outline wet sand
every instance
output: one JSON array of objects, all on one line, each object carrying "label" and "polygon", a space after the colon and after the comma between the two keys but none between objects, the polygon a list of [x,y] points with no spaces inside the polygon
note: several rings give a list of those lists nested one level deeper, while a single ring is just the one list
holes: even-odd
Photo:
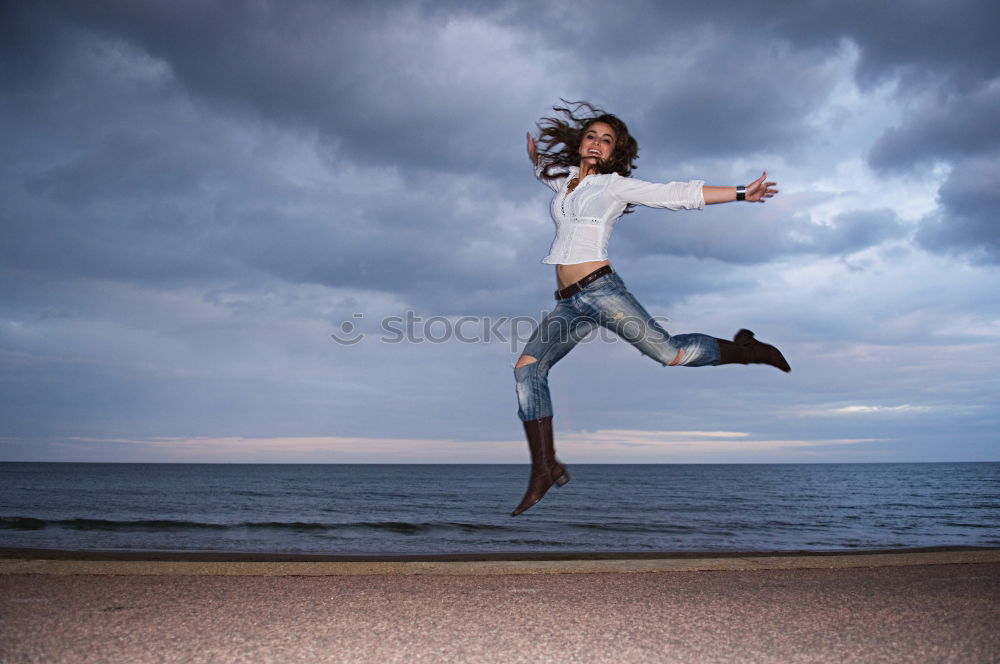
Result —
[{"label": "wet sand", "polygon": [[635,556],[541,559],[346,560],[256,559],[244,556],[152,555],[65,554],[61,559],[0,551],[0,662],[777,662],[1000,662],[1000,549],[827,555]]}]

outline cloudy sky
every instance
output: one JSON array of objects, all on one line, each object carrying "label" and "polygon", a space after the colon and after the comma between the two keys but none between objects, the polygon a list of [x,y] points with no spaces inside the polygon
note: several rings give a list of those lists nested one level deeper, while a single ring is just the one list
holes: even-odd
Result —
[{"label": "cloudy sky", "polygon": [[610,246],[613,263],[641,302],[674,333],[698,331],[727,338],[742,326],[781,346],[794,369],[787,375],[766,367],[664,368],[607,336],[588,339],[552,371],[559,451],[565,462],[1000,461],[1000,129],[1000,11],[987,2],[804,2],[242,2],[3,2],[0,18],[0,460],[284,462],[527,462],[513,389],[512,366],[531,327],[552,305],[553,269],[540,263],[552,240],[548,190],[535,180],[524,151],[524,134],[561,99],[587,99],[623,117],[640,143],[639,179],[739,184],[767,169],[782,193],[766,205],[728,204],[690,212],[640,210],[619,222]]}]

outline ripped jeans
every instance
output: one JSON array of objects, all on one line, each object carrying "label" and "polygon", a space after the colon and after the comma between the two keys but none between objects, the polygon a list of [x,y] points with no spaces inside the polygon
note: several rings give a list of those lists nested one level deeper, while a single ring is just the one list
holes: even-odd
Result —
[{"label": "ripped jeans", "polygon": [[533,333],[522,352],[522,356],[534,357],[536,361],[514,369],[520,420],[525,422],[553,415],[548,382],[548,370],[600,324],[632,344],[643,354],[665,366],[673,363],[679,351],[684,351],[677,365],[686,366],[718,365],[720,358],[719,344],[714,337],[698,333],[670,335],[654,320],[628,290],[620,277],[614,271],[593,281],[571,297],[557,301],[555,309],[545,316]]}]

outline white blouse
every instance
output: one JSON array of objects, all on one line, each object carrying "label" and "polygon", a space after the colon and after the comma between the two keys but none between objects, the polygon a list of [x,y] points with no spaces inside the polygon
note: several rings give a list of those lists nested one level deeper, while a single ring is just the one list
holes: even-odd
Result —
[{"label": "white blouse", "polygon": [[704,208],[703,180],[657,184],[613,174],[589,175],[580,182],[572,192],[567,191],[569,182],[578,175],[579,167],[570,167],[567,175],[554,178],[542,177],[541,167],[536,167],[536,177],[556,192],[549,209],[557,230],[549,253],[541,262],[547,264],[574,264],[608,259],[607,247],[614,225],[624,212],[628,204],[675,210]]}]

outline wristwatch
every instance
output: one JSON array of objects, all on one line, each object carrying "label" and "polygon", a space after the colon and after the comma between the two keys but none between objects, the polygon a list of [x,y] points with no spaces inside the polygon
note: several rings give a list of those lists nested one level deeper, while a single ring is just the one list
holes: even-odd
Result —
[{"label": "wristwatch", "polygon": [[736,187],[736,200],[741,201],[745,200],[745,192],[746,188],[743,184]]}]

